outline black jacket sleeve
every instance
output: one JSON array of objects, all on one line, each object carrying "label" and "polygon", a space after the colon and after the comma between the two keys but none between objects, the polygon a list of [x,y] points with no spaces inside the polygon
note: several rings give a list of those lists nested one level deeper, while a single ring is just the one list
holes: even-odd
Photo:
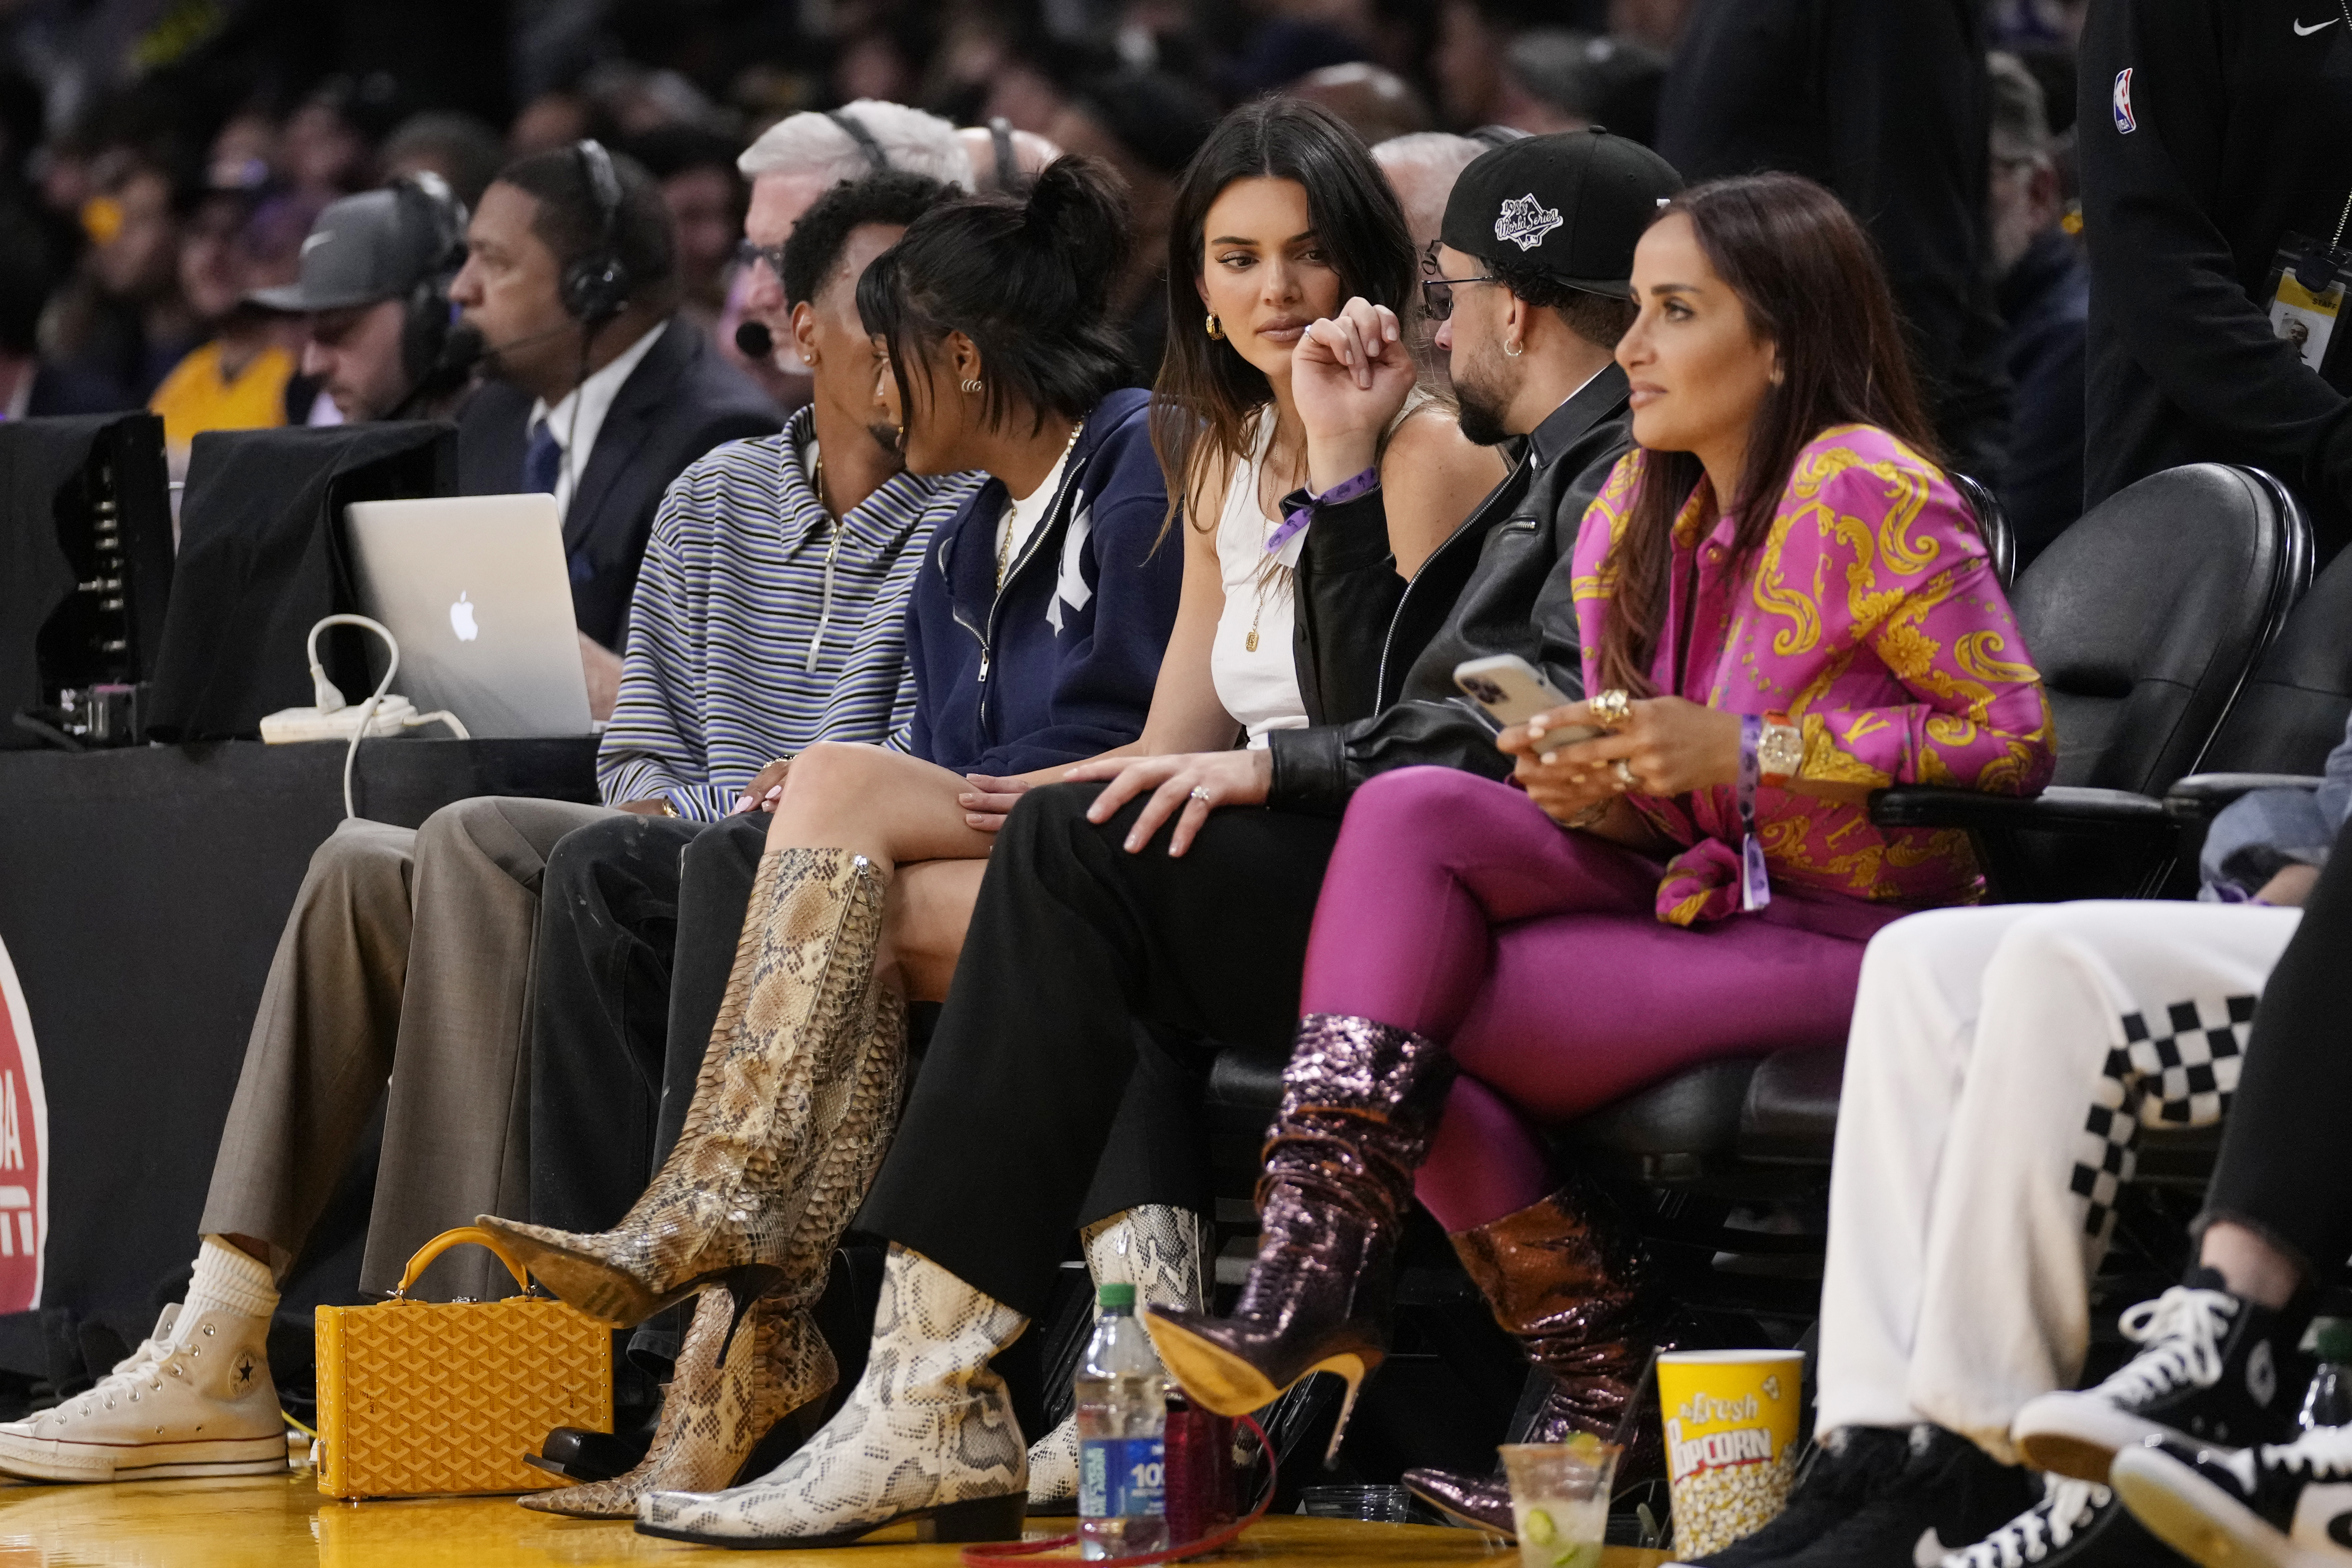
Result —
[{"label": "black jacket sleeve", "polygon": [[[2095,0],[2089,12],[2081,48],[2079,130],[2085,233],[2101,318],[2170,403],[2227,445],[2297,478],[2306,474],[2347,400],[2273,333],[2263,306],[2250,296],[2228,241],[2208,215],[2231,197],[2224,182],[2230,91],[2216,12],[2238,0]],[[2111,106],[2115,78],[2130,68],[2133,131],[2120,131]]]},{"label": "black jacket sleeve", "polygon": [[1574,543],[1585,512],[1623,448],[1622,427],[1612,425],[1582,457],[1599,456],[1588,467],[1564,460],[1516,513],[1486,536],[1477,567],[1443,629],[1415,660],[1398,701],[1353,723],[1269,731],[1273,779],[1268,804],[1285,809],[1337,815],[1358,786],[1378,773],[1413,764],[1447,766],[1498,779],[1510,773],[1513,760],[1494,747],[1496,730],[1481,710],[1455,692],[1451,671],[1464,659],[1515,653],[1540,668],[1557,689],[1573,697],[1582,693],[1581,658],[1571,581]]},{"label": "black jacket sleeve", "polygon": [[[1384,641],[1404,588],[1390,546],[1382,490],[1377,487],[1364,496],[1331,506],[1318,505],[1304,542],[1294,584],[1297,610],[1293,654],[1309,725],[1337,724],[1372,715],[1379,707],[1379,677]],[[1308,501],[1304,490],[1296,490],[1283,500],[1284,515]]]}]

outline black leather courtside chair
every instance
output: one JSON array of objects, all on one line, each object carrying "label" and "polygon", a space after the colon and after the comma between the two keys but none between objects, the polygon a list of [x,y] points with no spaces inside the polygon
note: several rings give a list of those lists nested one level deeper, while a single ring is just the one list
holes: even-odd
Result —
[{"label": "black leather courtside chair", "polygon": [[2004,590],[2013,586],[2016,568],[2016,547],[2013,527],[1991,489],[1973,477],[1955,472],[1948,477],[1972,510],[1979,533],[1989,552],[1995,573]]}]

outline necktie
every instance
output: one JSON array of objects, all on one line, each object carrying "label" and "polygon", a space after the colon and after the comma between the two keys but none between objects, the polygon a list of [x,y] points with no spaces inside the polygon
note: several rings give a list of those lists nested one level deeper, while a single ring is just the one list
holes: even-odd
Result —
[{"label": "necktie", "polygon": [[528,492],[554,493],[563,450],[543,417],[531,429],[522,464],[522,489]]}]

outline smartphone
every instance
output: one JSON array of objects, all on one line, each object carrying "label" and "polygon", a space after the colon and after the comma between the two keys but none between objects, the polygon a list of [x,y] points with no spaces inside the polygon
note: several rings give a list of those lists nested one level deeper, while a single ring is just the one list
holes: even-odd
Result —
[{"label": "smartphone", "polygon": [[[1519,724],[1576,700],[1558,690],[1538,669],[1517,655],[1499,655],[1461,663],[1453,672],[1457,686],[1503,728]],[[1596,726],[1575,726],[1549,730],[1543,739],[1548,747],[1562,747],[1604,732]]]}]

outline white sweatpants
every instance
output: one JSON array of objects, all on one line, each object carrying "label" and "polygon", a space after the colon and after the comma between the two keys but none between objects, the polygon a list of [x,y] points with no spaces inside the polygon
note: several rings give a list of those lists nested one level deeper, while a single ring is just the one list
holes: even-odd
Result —
[{"label": "white sweatpants", "polygon": [[1900,920],[1873,939],[1863,965],[1844,1074],[1832,1171],[1819,1365],[1818,1428],[1934,1423],[1967,1436],[2000,1461],[2014,1462],[2008,1427],[2026,1400],[2074,1384],[2088,1343],[2088,1285],[2112,1233],[2115,1193],[2130,1176],[2139,1125],[2200,1126],[2219,1120],[2234,1089],[2256,997],[2301,918],[2297,910],[2170,901],[2089,901],[1938,910]]}]

